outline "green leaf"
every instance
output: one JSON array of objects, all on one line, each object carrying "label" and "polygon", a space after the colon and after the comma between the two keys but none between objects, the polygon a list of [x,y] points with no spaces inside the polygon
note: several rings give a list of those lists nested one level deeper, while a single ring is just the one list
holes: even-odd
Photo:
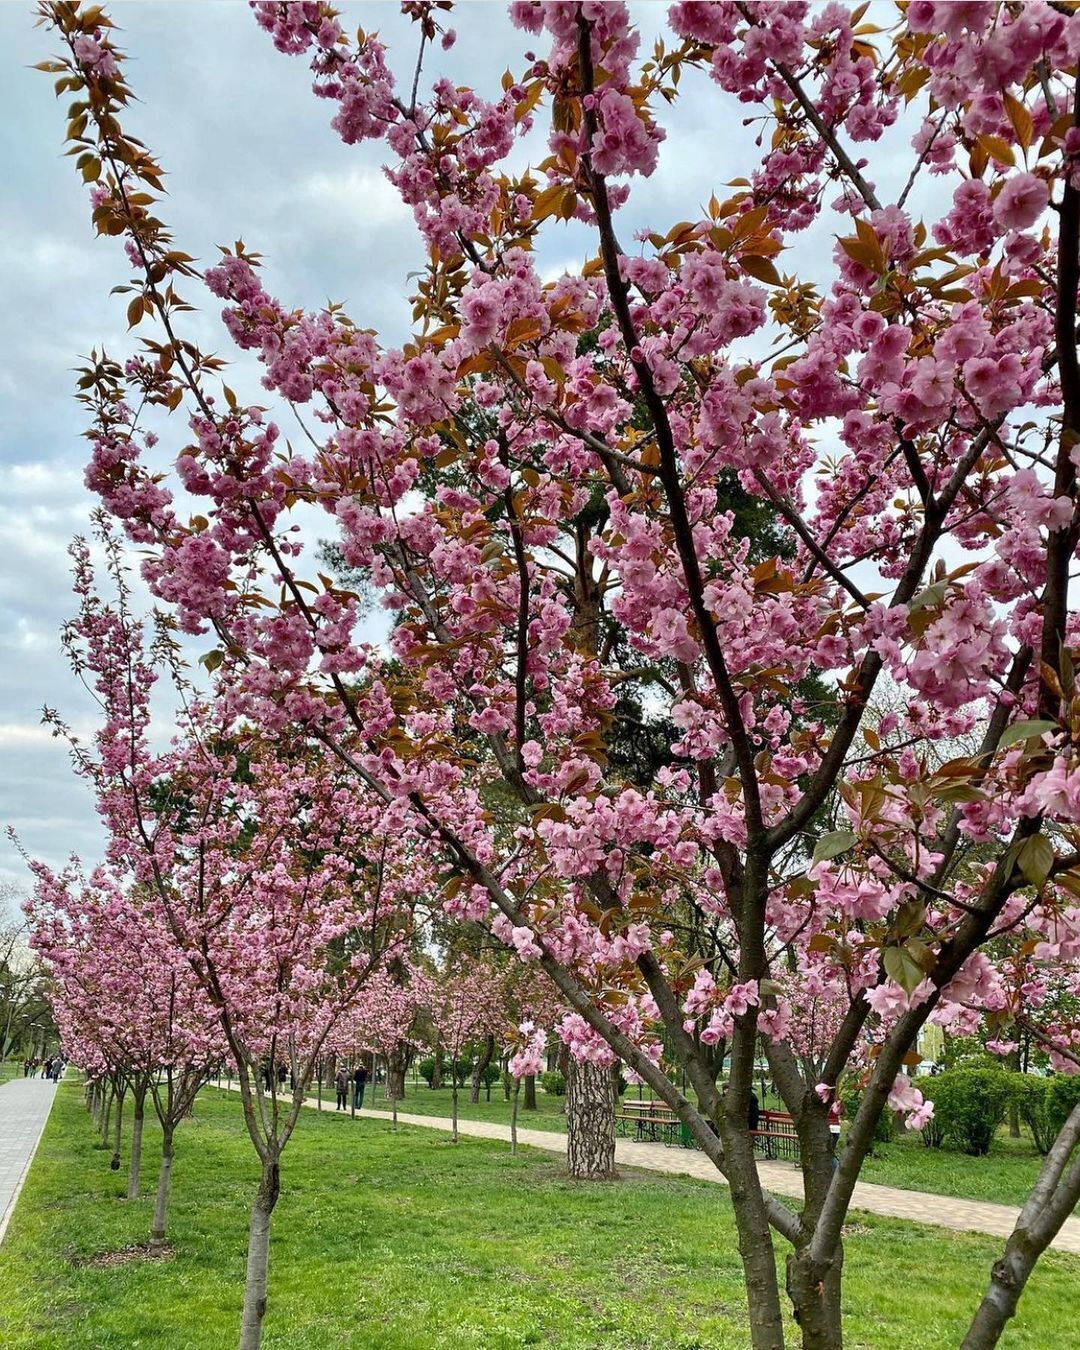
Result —
[{"label": "green leaf", "polygon": [[1058,730],[1058,725],[1054,722],[1043,719],[1032,719],[1018,722],[1008,727],[1002,735],[998,743],[998,749],[1004,749],[1014,744],[1041,736],[1046,733]]},{"label": "green leaf", "polygon": [[822,861],[831,860],[852,847],[857,842],[857,837],[853,832],[846,830],[842,830],[829,833],[819,838],[815,846],[811,862],[812,866]]},{"label": "green leaf", "polygon": [[951,803],[966,803],[986,801],[986,794],[969,784],[958,784],[947,787],[935,794],[938,801]]},{"label": "green leaf", "polygon": [[884,949],[883,962],[886,973],[894,982],[902,987],[910,995],[925,977],[924,969],[907,948],[894,946]]},{"label": "green leaf", "polygon": [[200,658],[201,663],[211,673],[220,667],[224,659],[224,653],[219,649],[214,649]]},{"label": "green leaf", "polygon": [[913,599],[909,607],[909,612],[915,612],[924,608],[940,606],[946,597],[947,583],[942,581],[934,583],[926,588]]},{"label": "green leaf", "polygon": [[1052,844],[1046,836],[1038,834],[1027,839],[1020,849],[1017,858],[1018,865],[1025,878],[1033,885],[1040,886],[1046,881],[1054,864],[1056,856]]}]

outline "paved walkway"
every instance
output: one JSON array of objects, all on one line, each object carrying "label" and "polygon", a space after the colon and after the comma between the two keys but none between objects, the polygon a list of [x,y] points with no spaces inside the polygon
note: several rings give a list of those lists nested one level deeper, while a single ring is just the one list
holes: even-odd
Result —
[{"label": "paved walkway", "polygon": [[[856,1184],[851,1208],[884,1217],[897,1218],[933,1226],[1003,1238],[1011,1234],[1020,1210],[1009,1206],[896,1188],[877,1184],[860,1182]],[[715,1183],[726,1184],[711,1162],[698,1151],[624,1139],[616,1141],[616,1162],[629,1167],[691,1177]],[[759,1171],[763,1185],[778,1195],[802,1200],[802,1176],[794,1165],[779,1162],[759,1161]],[[518,1127],[518,1143],[565,1156],[566,1140],[563,1133]],[[459,1120],[459,1135],[509,1142],[510,1127],[486,1121]],[[1080,1218],[1070,1217],[1050,1246],[1055,1249],[1080,1255]],[[448,1118],[398,1112],[398,1123],[448,1132],[452,1127]],[[392,1113],[364,1108],[361,1116],[391,1121]],[[317,1099],[308,1097],[306,1105],[317,1108]]]},{"label": "paved walkway", "polygon": [[53,1103],[56,1083],[38,1078],[17,1078],[0,1086],[0,1242],[3,1237]]}]

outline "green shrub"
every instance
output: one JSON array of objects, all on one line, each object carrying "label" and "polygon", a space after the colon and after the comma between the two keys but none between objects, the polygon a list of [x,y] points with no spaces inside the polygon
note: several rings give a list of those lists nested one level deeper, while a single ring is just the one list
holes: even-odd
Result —
[{"label": "green shrub", "polygon": [[1048,1153],[1058,1128],[1053,1125],[1050,1108],[1051,1104],[1050,1088],[1052,1080],[1026,1074],[1014,1073],[1009,1075],[1010,1099],[1015,1105],[1020,1118],[1029,1130],[1036,1148],[1041,1155]]},{"label": "green shrub", "polygon": [[933,1101],[935,1109],[934,1115],[945,1138],[970,1155],[978,1156],[987,1154],[996,1131],[1004,1119],[1010,1099],[1010,1076],[1000,1068],[971,1068],[946,1071],[939,1075],[919,1079],[919,1087],[925,1097]]},{"label": "green shrub", "polygon": [[546,1093],[557,1096],[565,1096],[566,1088],[566,1083],[564,1075],[557,1071],[548,1071],[540,1074],[540,1083]]},{"label": "green shrub", "polygon": [[[485,1087],[493,1084],[500,1078],[501,1070],[499,1063],[494,1059],[488,1063],[482,1074],[482,1082]],[[472,1067],[470,1063],[468,1070],[468,1079],[471,1083],[472,1071]]]},{"label": "green shrub", "polygon": [[[894,1113],[886,1107],[878,1118],[871,1143],[870,1153],[873,1154],[874,1146],[891,1142],[895,1135],[896,1126]],[[854,1119],[862,1100],[862,1093],[857,1090],[849,1088],[841,1088],[841,1104],[844,1116],[849,1121]]]},{"label": "green shrub", "polygon": [[[473,1061],[471,1056],[461,1058],[453,1062],[444,1058],[443,1069],[443,1085],[450,1088],[455,1072],[460,1087],[472,1082]],[[435,1058],[430,1056],[418,1061],[418,1071],[430,1089],[433,1083],[435,1064]],[[494,1084],[499,1078],[501,1071],[498,1061],[493,1058],[487,1066],[482,1075],[483,1086]]]},{"label": "green shrub", "polygon": [[1056,1075],[1046,1080],[1047,1084],[1047,1120],[1054,1139],[1072,1110],[1080,1101],[1080,1074],[1072,1075]]}]

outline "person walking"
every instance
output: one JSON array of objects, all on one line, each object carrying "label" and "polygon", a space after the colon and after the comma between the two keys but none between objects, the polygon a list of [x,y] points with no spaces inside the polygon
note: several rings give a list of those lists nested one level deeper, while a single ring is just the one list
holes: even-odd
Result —
[{"label": "person walking", "polygon": [[347,1110],[348,1102],[349,1076],[346,1068],[343,1064],[338,1070],[335,1081],[337,1097],[337,1110]]},{"label": "person walking", "polygon": [[361,1060],[353,1074],[354,1092],[354,1108],[359,1111],[363,1105],[366,1084],[368,1075],[366,1067]]}]

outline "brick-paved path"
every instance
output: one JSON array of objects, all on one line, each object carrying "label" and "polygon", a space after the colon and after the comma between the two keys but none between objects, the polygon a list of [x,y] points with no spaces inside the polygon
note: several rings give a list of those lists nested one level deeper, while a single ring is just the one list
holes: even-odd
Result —
[{"label": "brick-paved path", "polygon": [[[851,1208],[878,1215],[961,1231],[975,1232],[1002,1238],[1011,1234],[1020,1210],[1010,1206],[908,1190],[860,1181],[855,1187]],[[692,1177],[720,1184],[727,1184],[704,1155],[693,1150],[622,1139],[616,1141],[616,1161],[630,1167]],[[794,1165],[778,1162],[758,1161],[762,1185],[779,1195],[802,1199],[801,1175]],[[565,1155],[566,1144],[564,1133],[518,1127],[519,1144]],[[509,1142],[510,1127],[487,1121],[459,1120],[458,1129],[460,1135]],[[1070,1217],[1051,1244],[1056,1249],[1080,1255],[1080,1218]],[[398,1112],[399,1124],[449,1131],[452,1126],[448,1118]],[[391,1112],[363,1109],[360,1117],[392,1120]],[[314,1109],[318,1101],[310,1097],[306,1104]]]},{"label": "brick-paved path", "polygon": [[36,1149],[54,1099],[56,1083],[38,1078],[17,1078],[0,1086],[0,1241],[2,1241],[20,1187]]}]

